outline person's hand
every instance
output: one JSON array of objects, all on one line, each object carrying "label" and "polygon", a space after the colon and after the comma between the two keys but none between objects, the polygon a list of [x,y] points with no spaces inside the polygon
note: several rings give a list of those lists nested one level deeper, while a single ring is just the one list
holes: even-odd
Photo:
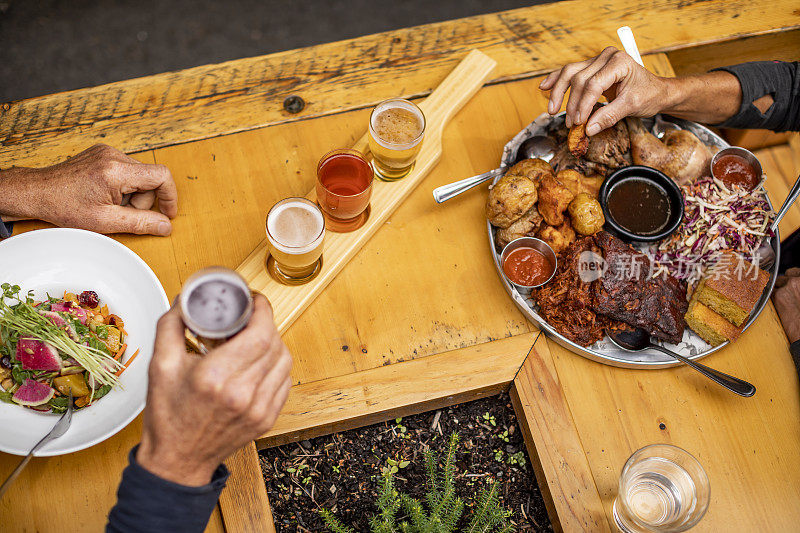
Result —
[{"label": "person's hand", "polygon": [[773,294],[773,301],[777,312],[790,343],[800,340],[800,268],[791,268],[786,271],[785,275],[779,276],[776,285],[778,287]]},{"label": "person's hand", "polygon": [[[170,219],[177,215],[177,190],[169,170],[165,166],[141,163],[109,146],[98,144],[57,165],[43,168],[14,168],[0,173],[0,214],[5,221],[39,219],[59,226],[86,229],[103,233],[129,233],[168,236],[172,230]],[[130,206],[121,206],[125,194],[131,194]],[[157,197],[159,212],[151,210]]]},{"label": "person's hand", "polygon": [[208,483],[214,471],[225,458],[272,427],[287,397],[290,387],[291,356],[276,330],[270,305],[262,295],[256,295],[253,315],[247,327],[232,338],[203,356],[187,353],[185,348],[184,327],[177,305],[159,319],[153,359],[150,365],[147,403],[144,411],[142,440],[136,456],[138,464],[160,477],[183,485],[200,486]]},{"label": "person's hand", "polygon": [[[653,74],[635,62],[628,54],[613,47],[607,47],[600,55],[587,60],[567,65],[547,76],[540,84],[540,89],[550,92],[548,112],[554,116],[561,107],[567,89],[572,88],[566,108],[566,126],[586,124],[586,134],[591,136],[613,125],[627,116],[645,117],[654,115],[660,111],[665,100],[667,80]],[[601,95],[605,96],[610,103],[591,113]]]}]

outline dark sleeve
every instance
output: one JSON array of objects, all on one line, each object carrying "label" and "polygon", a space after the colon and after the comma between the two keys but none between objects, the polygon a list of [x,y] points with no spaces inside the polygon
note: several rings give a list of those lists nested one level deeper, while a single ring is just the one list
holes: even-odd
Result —
[{"label": "dark sleeve", "polygon": [[[742,90],[742,102],[739,110],[736,115],[717,126],[733,128],[756,128],[777,131],[800,131],[800,62],[758,61],[714,69],[731,73],[739,80]],[[773,96],[774,104],[763,114],[753,105],[753,101],[768,94]]]},{"label": "dark sleeve", "polygon": [[790,343],[790,354],[791,354],[798,372],[798,376],[800,376],[800,340]]},{"label": "dark sleeve", "polygon": [[9,223],[3,222],[0,217],[0,240],[7,238],[11,236],[13,232],[13,223]]},{"label": "dark sleeve", "polygon": [[109,519],[106,529],[107,533],[128,532],[165,532],[176,533],[203,532],[229,475],[227,468],[223,464],[217,468],[209,484],[199,487],[184,486],[163,479],[151,473],[136,462],[135,455],[139,446],[135,446],[129,454],[129,465],[123,472],[121,482],[117,492],[118,501],[109,514]]}]

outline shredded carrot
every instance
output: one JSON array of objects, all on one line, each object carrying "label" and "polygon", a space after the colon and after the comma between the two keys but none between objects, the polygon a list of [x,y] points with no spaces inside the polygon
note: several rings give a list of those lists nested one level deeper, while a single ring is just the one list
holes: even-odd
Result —
[{"label": "shredded carrot", "polygon": [[85,407],[89,402],[91,395],[87,395],[77,398],[75,401],[75,406],[79,408]]},{"label": "shredded carrot", "polygon": [[66,299],[67,292],[65,289],[62,297],[62,299],[66,300],[64,299]]},{"label": "shredded carrot", "polygon": [[120,361],[123,355],[127,348],[127,344],[123,344],[119,349],[117,353],[114,355],[114,359],[118,361]]},{"label": "shredded carrot", "polygon": [[138,348],[134,353],[122,367],[116,372],[116,376],[121,376],[122,374],[136,358],[138,355],[140,350]]}]

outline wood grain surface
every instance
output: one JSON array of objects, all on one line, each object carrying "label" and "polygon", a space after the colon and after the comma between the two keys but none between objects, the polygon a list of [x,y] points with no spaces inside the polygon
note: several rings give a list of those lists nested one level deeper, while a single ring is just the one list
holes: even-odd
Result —
[{"label": "wood grain surface", "polygon": [[255,443],[251,442],[228,458],[225,463],[230,472],[230,477],[220,496],[219,504],[226,532],[259,533],[275,533],[275,527],[264,484],[264,480]]},{"label": "wood grain surface", "polygon": [[529,352],[538,333],[531,332],[417,359],[298,385],[293,387],[276,425],[258,441],[259,447],[268,447],[301,440],[392,419],[471,400],[498,393],[508,388]]},{"label": "wood grain surface", "polygon": [[[264,294],[271,302],[278,330],[284,332],[288,327],[324,289],[358,252],[361,248],[438,163],[442,155],[442,132],[455,113],[462,108],[483,85],[497,64],[480,51],[474,50],[469,53],[430,95],[418,105],[425,116],[426,127],[422,146],[413,169],[406,177],[391,183],[374,179],[370,201],[370,214],[364,225],[357,230],[347,233],[326,232],[323,244],[323,263],[319,274],[312,280],[300,286],[288,286],[272,278],[265,270],[267,254],[267,243],[266,238],[237,269],[247,281],[251,288]],[[356,149],[366,151],[366,132],[356,143]],[[316,199],[315,189],[305,196],[312,200]]]},{"label": "wood grain surface", "polygon": [[[536,79],[485,87],[469,102],[444,131],[443,152],[447,155],[283,336],[295,357],[294,388],[285,416],[276,426],[275,442],[312,431],[328,431],[408,408],[377,390],[358,390],[358,379],[385,379],[402,362],[419,371],[421,390],[406,386],[409,402],[442,402],[479,386],[477,369],[463,390],[453,385],[443,398],[435,393],[437,354],[456,353],[466,361],[496,361],[505,353],[515,359],[534,331],[503,291],[490,258],[482,213],[486,189],[479,188],[439,207],[433,204],[429,192],[436,186],[496,167],[505,142],[544,109],[545,100],[536,89]],[[627,456],[643,443],[670,440],[696,453],[713,478],[713,506],[698,530],[729,529],[732,523],[754,531],[791,530],[796,523],[798,466],[798,385],[780,328],[771,307],[735,345],[707,359],[708,364],[752,380],[760,390],[755,398],[741,402],[724,395],[686,368],[646,372],[608,368],[567,352],[542,338],[537,346],[538,367],[522,372],[516,386],[518,408],[526,413],[543,412],[552,420],[525,420],[531,435],[531,422],[539,422],[540,441],[527,439],[543,488],[565,482],[562,494],[550,494],[555,523],[604,525],[590,494],[584,515],[575,503],[556,504],[594,486],[606,520],[618,472]],[[237,267],[262,240],[265,210],[280,197],[304,194],[313,187],[316,162],[329,148],[352,145],[364,129],[368,108],[140,153],[139,160],[168,164],[175,177],[181,199],[171,238],[116,236],[152,266],[172,298],[184,279],[200,267],[216,264]],[[101,530],[129,449],[140,439],[141,423],[139,418],[118,435],[86,451],[55,458],[36,458],[0,504],[0,523],[21,531]],[[769,176],[770,192],[777,196],[796,175],[800,147],[782,146],[758,153]],[[684,41],[721,31],[713,13],[703,11],[706,21],[694,20],[695,33],[680,36]],[[347,412],[339,413],[324,400],[335,387],[349,391]],[[566,61],[580,49],[568,46],[550,51],[549,62]],[[490,367],[492,388],[506,379],[509,363]],[[328,408],[306,422],[303,407],[306,398]],[[64,158],[77,146],[65,143],[61,152],[43,149],[43,157]],[[264,490],[251,466],[244,489]],[[598,50],[616,39],[599,32],[591,45]],[[535,384],[544,379],[560,392],[543,396]],[[797,207],[781,226],[788,231],[800,223]],[[79,490],[62,490],[72,476],[87,480]],[[10,471],[18,459],[2,454],[0,473]],[[784,15],[779,24],[793,21],[783,2],[769,4]],[[578,445],[586,460],[561,463],[559,457],[570,457]],[[717,2],[687,4],[687,13],[721,5]],[[223,531],[221,516],[215,512],[208,530]],[[582,20],[561,12],[561,26]],[[18,224],[17,232],[34,229],[42,224]],[[230,491],[222,504],[243,501]],[[247,528],[247,522],[226,517],[225,522]],[[610,9],[619,15],[622,3],[610,3]],[[89,144],[95,126],[85,125]],[[516,348],[494,351],[499,342]],[[669,26],[665,33],[677,36],[680,31]],[[61,505],[51,505],[56,493]]]},{"label": "wood grain surface", "polygon": [[[372,105],[390,96],[418,96],[428,94],[469,50],[477,47],[498,62],[495,79],[509,79],[544,72],[598,53],[607,44],[617,45],[615,29],[622,25],[632,25],[642,53],[667,50],[800,27],[800,11],[795,0],[656,0],[575,0],[531,7],[372,35],[315,47],[238,60],[0,105],[0,167],[47,165],[101,141],[132,152]],[[306,108],[294,116],[283,109],[283,100],[292,93],[305,98]]]}]

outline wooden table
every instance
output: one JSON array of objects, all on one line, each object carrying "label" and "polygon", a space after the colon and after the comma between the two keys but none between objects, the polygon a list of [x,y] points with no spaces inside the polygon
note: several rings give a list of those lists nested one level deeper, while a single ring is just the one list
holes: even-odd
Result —
[{"label": "wooden table", "polygon": [[[304,194],[313,187],[315,162],[329,148],[349,145],[362,134],[371,105],[388,96],[424,97],[471,48],[479,48],[498,62],[495,78],[454,119],[444,134],[444,155],[438,166],[284,336],[295,358],[292,393],[274,429],[257,443],[269,446],[510,390],[553,522],[565,530],[610,531],[610,509],[620,468],[632,451],[651,442],[670,442],[691,450],[707,468],[713,488],[711,508],[697,530],[788,531],[800,523],[800,393],[784,335],[771,305],[737,343],[708,359],[716,367],[751,380],[759,389],[754,399],[736,398],[686,368],[642,371],[613,368],[586,360],[541,337],[512,304],[499,283],[488,251],[482,210],[485,194],[479,190],[437,207],[429,195],[434,187],[496,166],[504,143],[545,108],[536,76],[616,43],[615,28],[630,23],[644,53],[671,51],[646,57],[649,67],[668,75],[671,57],[687,71],[707,57],[721,64],[767,55],[790,55],[800,49],[800,13],[794,1],[623,2],[578,0],[449,22],[0,105],[0,166],[49,164],[101,140],[136,155],[139,160],[169,165],[180,191],[179,212],[171,238],[117,237],[151,264],[171,298],[191,272],[214,263],[236,268],[262,239],[265,210],[280,197]],[[140,438],[139,418],[118,435],[90,449],[62,457],[35,459],[0,504],[0,522],[4,531],[96,531],[102,527],[129,450]],[[271,519],[253,447],[229,461],[234,474],[208,530],[272,530]],[[774,200],[781,201],[800,166],[800,141],[760,151]],[[282,109],[283,98],[298,93],[308,104],[297,116]],[[783,222],[783,232],[800,226],[800,210],[796,209]],[[11,470],[16,458],[0,454],[0,476]],[[41,224],[18,224],[17,232],[38,228]]]}]

